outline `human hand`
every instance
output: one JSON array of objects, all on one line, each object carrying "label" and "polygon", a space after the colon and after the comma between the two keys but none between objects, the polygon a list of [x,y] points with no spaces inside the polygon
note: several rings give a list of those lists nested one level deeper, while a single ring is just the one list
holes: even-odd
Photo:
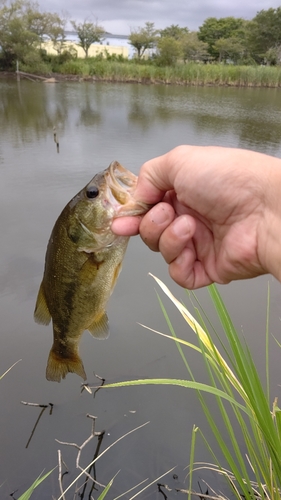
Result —
[{"label": "human hand", "polygon": [[169,266],[170,275],[179,285],[191,289],[202,287],[214,282],[227,283],[233,280],[248,278],[269,272],[281,279],[281,244],[279,240],[281,220],[281,160],[262,154],[244,150],[214,147],[179,146],[168,153],[145,163],[141,169],[134,197],[139,201],[155,205],[144,217],[130,217],[118,218],[113,221],[112,229],[116,234],[133,235],[139,232],[144,242],[154,251],[160,251]]}]

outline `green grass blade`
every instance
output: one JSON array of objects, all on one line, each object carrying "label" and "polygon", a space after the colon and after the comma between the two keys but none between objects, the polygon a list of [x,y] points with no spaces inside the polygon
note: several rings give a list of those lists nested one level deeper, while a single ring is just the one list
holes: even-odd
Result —
[{"label": "green grass blade", "polygon": [[232,397],[223,391],[205,384],[193,381],[190,381],[182,379],[162,379],[158,378],[156,379],[142,379],[126,381],[109,384],[105,384],[102,389],[108,388],[121,387],[131,386],[146,385],[173,385],[182,387],[186,388],[190,388],[209,393],[219,397],[225,399],[234,405],[238,407],[243,411],[250,417],[252,416],[246,407],[239,403]]},{"label": "green grass blade", "polygon": [[266,327],[266,374],[267,394],[267,399],[269,405],[270,399],[270,388],[269,367],[269,322],[270,302],[270,287],[268,282],[267,306]]},{"label": "green grass blade", "polygon": [[43,476],[42,477],[42,472],[38,477],[26,492],[21,495],[18,500],[29,500],[32,494],[36,487],[38,487],[53,471],[56,467],[50,471]]},{"label": "green grass blade", "polygon": [[[172,336],[176,339],[178,338],[173,327],[165,308],[163,303],[158,293],[156,292],[159,303],[164,316],[169,328],[171,333],[172,333]],[[176,343],[176,344],[179,351],[181,357],[190,376],[193,377],[191,370],[185,356],[182,348],[179,342]]]},{"label": "green grass blade", "polygon": [[194,425],[193,426],[191,442],[190,453],[189,469],[190,467],[189,482],[189,487],[188,500],[191,500],[192,484],[193,474],[194,464],[195,448],[196,436],[198,429],[199,428]]},{"label": "green grass blade", "polygon": [[103,491],[99,496],[97,500],[103,500],[106,496],[112,485],[115,478],[119,472],[120,471],[118,471],[113,478],[112,478],[104,489]]}]

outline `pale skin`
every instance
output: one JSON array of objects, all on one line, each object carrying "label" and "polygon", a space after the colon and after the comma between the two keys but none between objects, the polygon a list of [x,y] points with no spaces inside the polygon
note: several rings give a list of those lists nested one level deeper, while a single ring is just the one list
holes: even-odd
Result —
[{"label": "pale skin", "polygon": [[116,218],[112,224],[113,233],[124,235],[135,235],[139,233],[144,242],[151,250],[160,252],[167,263],[172,279],[181,286],[190,289],[194,289],[214,283],[226,284],[233,280],[252,278],[269,272],[281,282],[281,160],[276,158],[255,152],[231,148],[186,146],[179,146],[166,154],[145,163],[141,168],[135,195],[136,200],[155,205],[143,216]]}]

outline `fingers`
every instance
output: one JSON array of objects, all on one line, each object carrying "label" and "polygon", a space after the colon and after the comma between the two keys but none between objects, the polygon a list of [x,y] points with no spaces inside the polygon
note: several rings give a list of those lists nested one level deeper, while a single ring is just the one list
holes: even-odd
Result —
[{"label": "fingers", "polygon": [[139,228],[140,234],[145,244],[153,251],[159,251],[159,241],[162,234],[165,230],[173,221],[175,217],[175,213],[173,208],[169,203],[161,202],[156,205],[145,215],[141,221]]},{"label": "fingers", "polygon": [[169,265],[169,272],[172,279],[181,286],[190,289],[200,288],[208,285],[214,281],[215,274],[215,259],[213,247],[212,234],[205,224],[188,214],[184,214],[176,216],[170,205],[163,202],[154,207],[142,220],[139,228],[141,237],[151,250],[161,252],[162,256]]},{"label": "fingers", "polygon": [[[206,272],[203,262],[199,261],[197,241],[200,233],[205,233],[205,239],[209,240],[209,231],[198,221],[188,214],[184,214],[177,217],[167,226],[158,238],[157,231],[154,231],[154,249],[158,248],[165,260],[169,265],[169,272],[171,277],[176,283],[185,288],[192,289],[199,288],[203,286],[209,285],[212,281]],[[204,250],[200,253],[200,257],[204,262]]]},{"label": "fingers", "polygon": [[138,234],[139,232],[139,226],[142,219],[142,216],[127,217],[123,216],[125,217],[119,217],[113,220],[111,227],[112,232],[116,234],[116,235],[127,236],[134,236]]},{"label": "fingers", "polygon": [[201,262],[197,260],[196,254],[195,250],[193,246],[188,247],[184,248],[177,258],[169,265],[169,273],[172,279],[179,285],[190,290],[199,288],[210,285],[213,281],[208,275],[204,266]]},{"label": "fingers", "polygon": [[160,237],[159,242],[159,250],[163,256],[166,262],[169,264],[177,258],[188,244],[192,244],[192,239],[194,235],[196,228],[196,224],[194,218],[189,215],[181,215],[176,218],[165,230]]}]

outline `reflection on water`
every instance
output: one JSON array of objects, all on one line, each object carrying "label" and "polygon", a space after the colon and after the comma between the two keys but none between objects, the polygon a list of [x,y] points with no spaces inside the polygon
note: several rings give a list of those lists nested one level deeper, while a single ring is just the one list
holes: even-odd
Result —
[{"label": "reflection on water", "polygon": [[279,89],[240,89],[220,87],[201,88],[185,87],[127,85],[125,93],[118,84],[112,85],[104,83],[40,84],[23,81],[19,83],[1,81],[0,111],[3,118],[0,123],[1,134],[9,136],[15,147],[19,141],[25,142],[34,140],[57,124],[63,132],[65,126],[82,127],[102,126],[102,121],[113,120],[122,128],[124,124],[138,127],[140,134],[148,132],[156,126],[161,128],[174,123],[186,129],[192,127],[196,134],[209,134],[209,138],[231,135],[232,141],[244,147],[251,147],[264,151],[269,151],[273,154],[278,151],[281,134],[279,109],[281,98]]},{"label": "reflection on water", "polygon": [[[26,490],[43,469],[50,470],[58,463],[58,441],[83,444],[89,435],[87,414],[97,417],[97,430],[105,430],[100,452],[127,432],[149,421],[150,423],[116,444],[97,463],[97,480],[105,485],[121,469],[112,486],[112,498],[148,478],[150,482],[176,466],[163,480],[172,490],[168,495],[169,499],[177,498],[175,487],[186,487],[184,466],[188,465],[191,430],[194,423],[204,429],[213,444],[195,393],[175,387],[146,387],[100,390],[95,397],[86,390],[82,392],[79,379],[73,375],[60,384],[48,383],[45,379],[45,363],[52,341],[52,327],[42,327],[33,323],[33,310],[42,274],[46,245],[55,220],[69,199],[99,171],[107,167],[112,160],[117,160],[136,174],[144,160],[163,153],[181,143],[222,145],[255,149],[281,157],[281,95],[279,89],[196,88],[185,87],[79,83],[47,84],[0,79],[0,164],[1,172],[0,195],[1,252],[0,256],[1,374],[18,359],[23,359],[1,381],[1,426],[0,481],[3,498],[18,489],[17,497]],[[142,328],[140,322],[165,333],[169,331],[159,307],[152,280],[147,276],[150,271],[167,283],[177,297],[187,302],[186,294],[171,282],[165,264],[158,255],[149,251],[138,238],[131,238],[119,281],[108,307],[111,335],[107,341],[98,341],[85,333],[81,345],[81,352],[91,387],[96,385],[95,372],[110,382],[133,378],[156,377],[186,378],[187,374],[174,344]],[[262,373],[265,365],[264,351],[268,276],[252,280],[220,287],[237,328],[243,332]],[[270,278],[271,294],[271,333],[280,340],[280,285]],[[270,358],[272,396],[280,396],[280,358],[273,342]],[[54,472],[34,494],[34,499],[46,500],[59,495],[59,483]],[[34,402],[46,406],[54,404],[51,418],[48,407],[43,413],[27,449],[26,444],[38,416],[19,401]],[[170,304],[165,303],[172,322],[178,333],[189,341],[192,334]],[[69,470],[65,481],[69,484],[78,475],[73,452],[67,447],[60,451]],[[189,360],[191,367],[199,381],[206,382],[206,374],[200,361],[193,353]],[[219,329],[204,289],[197,294],[215,326]],[[95,444],[84,449],[83,467],[93,460]],[[162,497],[155,485],[146,491],[146,498]],[[198,444],[197,460],[209,460],[204,447]],[[52,127],[56,127],[60,145],[60,154],[56,152]],[[218,480],[209,473],[203,478],[216,485]],[[207,398],[211,411],[216,411],[215,401]]]}]

